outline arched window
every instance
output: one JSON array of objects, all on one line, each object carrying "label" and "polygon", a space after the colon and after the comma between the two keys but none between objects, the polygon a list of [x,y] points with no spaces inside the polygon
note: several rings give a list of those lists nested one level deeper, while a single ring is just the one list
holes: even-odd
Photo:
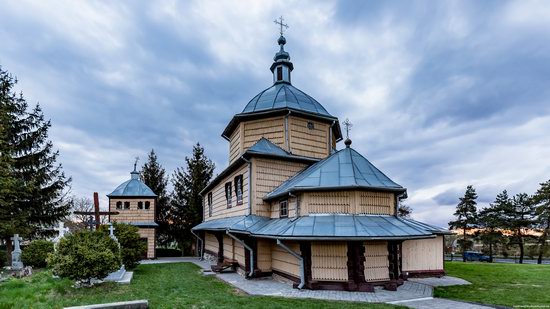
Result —
[{"label": "arched window", "polygon": [[231,182],[227,182],[225,185],[225,195],[227,203],[227,208],[231,208],[232,198],[232,186]]},{"label": "arched window", "polygon": [[124,209],[130,209],[130,202],[126,201],[124,203]]},{"label": "arched window", "polygon": [[243,204],[243,175],[239,175],[234,178],[235,193],[236,195],[236,201],[237,205],[239,205]]},{"label": "arched window", "polygon": [[138,203],[138,209],[143,209],[143,203],[144,202],[140,201]]},{"label": "arched window", "polygon": [[116,202],[116,209],[122,209],[122,203],[123,202],[120,201]]},{"label": "arched window", "polygon": [[150,209],[150,202],[149,201],[145,201],[145,208],[146,210]]}]

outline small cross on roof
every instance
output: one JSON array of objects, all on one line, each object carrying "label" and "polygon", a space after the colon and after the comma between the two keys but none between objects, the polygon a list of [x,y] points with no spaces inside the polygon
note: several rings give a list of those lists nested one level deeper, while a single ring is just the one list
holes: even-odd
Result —
[{"label": "small cross on roof", "polygon": [[287,29],[290,27],[288,25],[283,23],[284,20],[282,16],[281,15],[278,19],[274,20],[274,23],[280,26],[280,35],[283,36],[284,31],[283,27]]},{"label": "small cross on roof", "polygon": [[344,125],[346,132],[346,138],[349,139],[349,132],[353,126],[353,125],[347,117],[346,119],[342,124]]}]

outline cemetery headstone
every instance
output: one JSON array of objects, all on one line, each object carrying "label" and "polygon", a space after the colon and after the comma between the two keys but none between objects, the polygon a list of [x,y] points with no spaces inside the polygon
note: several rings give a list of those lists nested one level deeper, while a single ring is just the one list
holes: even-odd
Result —
[{"label": "cemetery headstone", "polygon": [[21,237],[20,239],[19,234],[16,234],[10,239],[14,241],[14,249],[12,252],[12,265],[11,263],[12,270],[19,270],[23,269],[24,266],[21,260],[21,257],[22,251],[20,247],[20,243]]}]

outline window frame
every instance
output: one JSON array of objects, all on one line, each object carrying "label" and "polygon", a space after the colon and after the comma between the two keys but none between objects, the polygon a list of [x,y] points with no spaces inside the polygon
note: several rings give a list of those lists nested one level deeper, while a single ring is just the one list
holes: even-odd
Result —
[{"label": "window frame", "polygon": [[212,215],[212,203],[213,197],[212,192],[209,192],[207,195],[208,214],[210,218]]},{"label": "window frame", "polygon": [[137,205],[137,209],[139,210],[143,210],[144,208],[144,206],[143,201],[138,201]]},{"label": "window frame", "polygon": [[125,210],[129,210],[130,208],[130,202],[128,201],[124,201],[123,204],[123,209]]},{"label": "window frame", "polygon": [[227,205],[227,208],[231,208],[232,206],[232,183],[231,181],[225,183],[225,193]]},{"label": "window frame", "polygon": [[145,210],[149,210],[150,209],[150,205],[151,205],[150,201],[145,201],[144,204],[144,208]]},{"label": "window frame", "polygon": [[243,188],[244,190],[243,181],[243,175],[237,175],[234,179],[235,192],[236,200],[236,205],[242,205],[243,203],[243,194],[244,196]]},{"label": "window frame", "polygon": [[123,205],[122,201],[117,201],[116,204],[116,208],[117,210],[121,210],[123,209]]},{"label": "window frame", "polygon": [[[282,218],[287,218],[289,217],[288,210],[288,200],[286,199],[284,200],[280,200],[279,203],[279,217]],[[282,205],[284,204],[285,205],[284,209],[284,213],[283,214],[283,209]]]}]

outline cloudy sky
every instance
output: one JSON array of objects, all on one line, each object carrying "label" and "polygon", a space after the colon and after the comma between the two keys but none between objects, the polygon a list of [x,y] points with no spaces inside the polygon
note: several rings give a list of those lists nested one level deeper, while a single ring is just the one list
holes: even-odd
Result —
[{"label": "cloudy sky", "polygon": [[18,88],[31,103],[40,102],[48,118],[52,120],[51,138],[61,153],[60,160],[67,174],[73,177],[72,192],[77,195],[91,197],[95,190],[103,196],[127,179],[135,156],[145,159],[152,147],[168,172],[182,165],[194,143],[200,142],[217,165],[217,173],[227,166],[227,142],[219,136],[233,114],[239,113],[252,97],[273,83],[269,67],[276,49],[277,30],[272,21],[282,14],[289,24],[286,48],[294,61],[293,84],[318,100],[331,114],[353,122],[353,146],[394,180],[407,188],[416,219],[443,226],[450,220],[458,198],[469,183],[476,187],[481,205],[491,202],[500,190],[533,193],[540,182],[550,179],[550,1],[244,1],[52,1],[0,0],[0,65],[19,78]]}]

